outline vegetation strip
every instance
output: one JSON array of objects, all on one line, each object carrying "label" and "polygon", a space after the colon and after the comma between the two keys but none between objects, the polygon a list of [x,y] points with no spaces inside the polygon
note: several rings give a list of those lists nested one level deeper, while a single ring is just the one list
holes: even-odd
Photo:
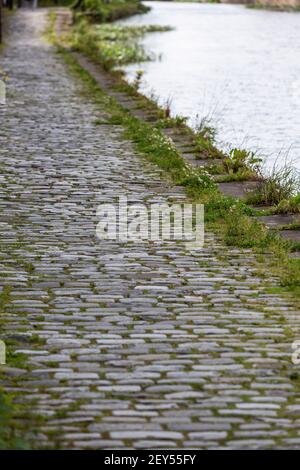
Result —
[{"label": "vegetation strip", "polygon": [[73,8],[76,18],[80,18],[84,17],[100,22],[117,20],[121,18],[125,18],[133,15],[147,12],[150,9],[138,0],[112,0],[108,2],[104,2],[101,0],[76,0],[73,5]]}]

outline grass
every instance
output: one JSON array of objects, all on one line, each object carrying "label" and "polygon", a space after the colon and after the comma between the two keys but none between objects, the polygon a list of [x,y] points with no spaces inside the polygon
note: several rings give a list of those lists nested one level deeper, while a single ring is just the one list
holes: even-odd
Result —
[{"label": "grass", "polygon": [[282,201],[291,199],[299,189],[299,174],[291,165],[287,164],[280,168],[274,166],[270,174],[266,177],[262,176],[257,186],[255,193],[249,194],[248,203],[260,205],[279,205]]},{"label": "grass", "polygon": [[173,117],[163,117],[157,121],[157,122],[155,125],[156,128],[165,129],[165,128],[176,127],[180,128],[180,127],[186,123],[187,119],[187,118],[180,116],[177,115]]},{"label": "grass", "polygon": [[14,426],[14,414],[16,409],[16,405],[13,405],[11,397],[2,390],[0,388],[0,450],[27,450],[29,447],[22,438],[19,437],[19,433],[17,430],[17,422]]},{"label": "grass", "polygon": [[75,12],[75,17],[87,17],[93,21],[102,22],[109,22],[134,15],[149,11],[149,7],[147,7],[138,0],[112,0],[108,2],[101,0],[76,0],[73,4],[73,8]]},{"label": "grass", "polygon": [[197,127],[194,136],[194,141],[196,152],[198,152],[200,158],[209,158],[216,159],[224,157],[224,153],[218,149],[215,143],[216,131],[214,127],[210,125],[210,121],[205,118],[200,121]]},{"label": "grass", "polygon": [[241,179],[243,178],[248,180],[252,178],[257,179],[259,174],[259,170],[262,159],[256,156],[255,153],[246,150],[244,149],[234,148],[230,150],[228,155],[224,158],[223,163],[225,169],[228,175],[239,175]]},{"label": "grass", "polygon": [[205,139],[208,143],[208,154],[205,158],[217,158],[221,160],[208,166],[207,168],[212,175],[220,175],[217,180],[220,182],[247,181],[252,181],[250,180],[258,181],[263,179],[258,170],[262,160],[253,153],[244,149],[233,148],[226,154],[215,149],[215,143],[213,142],[209,143],[209,139]]},{"label": "grass", "polygon": [[250,3],[245,5],[247,8],[252,9],[261,9],[280,12],[292,12],[299,11],[300,7],[298,6],[292,6],[287,4],[277,5],[272,5],[265,3]]},{"label": "grass", "polygon": [[[20,405],[16,404],[17,395],[15,396],[0,388],[0,450],[24,450],[30,448],[23,428],[18,419],[22,414],[24,408]],[[25,355],[14,353],[14,346],[17,344],[15,340],[9,338],[5,338],[6,352],[6,360],[8,367],[19,368],[24,365]],[[1,295],[1,310],[5,311],[5,305],[9,303],[10,298],[9,291],[4,289]],[[1,374],[1,381],[3,387],[5,383],[6,377]]]},{"label": "grass", "polygon": [[227,225],[224,232],[225,240],[228,245],[236,246],[237,245],[244,248],[252,248],[254,247],[264,249],[270,245],[270,242],[275,236],[264,226],[256,220],[249,217],[242,211],[236,210],[228,212],[225,216]]},{"label": "grass", "polygon": [[70,46],[79,51],[83,52],[102,64],[105,69],[109,70],[115,67],[131,63],[142,62],[153,59],[153,56],[145,51],[138,41],[142,37],[147,33],[169,31],[170,27],[148,25],[144,26],[128,26],[113,24],[90,24],[85,18],[76,23],[73,29],[71,37],[68,38]]},{"label": "grass", "polygon": [[277,206],[275,210],[276,214],[296,214],[300,213],[300,194],[298,194],[288,199],[282,199]]}]

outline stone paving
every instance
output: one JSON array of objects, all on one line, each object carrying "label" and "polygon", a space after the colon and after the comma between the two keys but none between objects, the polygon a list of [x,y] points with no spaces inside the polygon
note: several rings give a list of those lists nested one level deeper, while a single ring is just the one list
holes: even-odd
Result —
[{"label": "stone paving", "polygon": [[257,276],[259,261],[251,251],[225,248],[212,233],[206,233],[205,249],[191,254],[182,242],[122,243],[98,240],[95,235],[97,204],[115,201],[117,195],[127,195],[130,201],[147,202],[182,200],[184,195],[180,188],[169,187],[160,177],[157,169],[145,162],[122,136],[122,128],[112,125],[95,126],[95,119],[105,119],[106,114],[80,94],[81,86],[68,71],[61,57],[39,35],[45,26],[45,12],[20,11],[13,18],[13,32],[8,45],[0,57],[2,66],[10,76],[7,105],[0,110],[1,130],[0,137],[1,173],[0,218],[1,240],[1,337],[14,340],[27,361],[18,367],[2,366],[1,384],[10,392],[20,392],[18,399],[37,420],[33,428],[35,447],[89,449],[112,448],[187,448],[200,449],[223,448],[300,448],[300,397],[296,373],[299,367],[291,363],[291,342],[299,338],[299,314],[292,302],[275,294],[266,294],[265,285],[276,286],[276,279]]}]

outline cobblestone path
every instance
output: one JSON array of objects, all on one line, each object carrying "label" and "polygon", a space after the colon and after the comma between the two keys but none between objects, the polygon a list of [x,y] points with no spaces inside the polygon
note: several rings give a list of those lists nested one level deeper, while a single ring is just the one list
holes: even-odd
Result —
[{"label": "cobblestone path", "polygon": [[[205,248],[195,256],[188,252],[183,243],[133,244],[98,241],[95,235],[97,205],[103,201],[115,201],[117,195],[128,195],[130,201],[148,202],[177,200],[184,197],[180,189],[167,187],[155,167],[145,163],[122,137],[122,129],[112,125],[95,126],[94,120],[106,116],[79,93],[80,85],[69,73],[60,56],[38,34],[45,27],[45,13],[26,11],[14,15],[12,36],[1,57],[1,64],[10,76],[7,106],[0,109],[1,194],[0,198],[1,260],[1,336],[15,342],[26,358],[25,365],[2,367],[1,382],[9,392],[23,392],[19,398],[31,414],[40,417],[34,442],[36,447],[91,448],[300,448],[300,398],[296,380],[291,380],[297,369],[291,362],[291,342],[299,337],[299,313],[288,300],[264,292],[266,281],[255,274],[258,262],[252,252],[226,248],[207,232]],[[277,280],[267,278],[273,286]],[[35,347],[29,340],[35,338]]]}]

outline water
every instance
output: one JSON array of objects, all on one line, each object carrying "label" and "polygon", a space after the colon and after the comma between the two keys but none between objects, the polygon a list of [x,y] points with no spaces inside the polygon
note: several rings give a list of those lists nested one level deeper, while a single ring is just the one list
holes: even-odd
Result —
[{"label": "water", "polygon": [[195,125],[202,117],[209,117],[218,130],[218,141],[224,148],[237,146],[259,151],[262,155],[267,156],[265,165],[270,168],[276,162],[281,165],[287,159],[300,169],[300,14],[254,10],[238,5],[156,2],[144,2],[153,8],[148,14],[133,17],[121,22],[128,24],[150,24],[169,25],[175,28],[174,31],[148,34],[142,41],[143,45],[161,59],[149,63],[136,64],[125,67],[128,80],[132,79],[137,69],[144,69],[142,89],[148,96],[153,92],[159,97],[161,104],[172,98],[171,108],[173,113],[187,116],[190,124]]}]

